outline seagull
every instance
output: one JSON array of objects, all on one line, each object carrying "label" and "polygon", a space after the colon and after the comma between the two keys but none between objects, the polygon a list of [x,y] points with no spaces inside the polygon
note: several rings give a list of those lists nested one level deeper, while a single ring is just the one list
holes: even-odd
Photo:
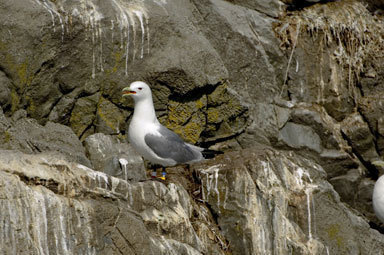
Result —
[{"label": "seagull", "polygon": [[384,223],[384,176],[381,176],[376,182],[374,188],[372,200],[373,204],[374,211],[378,219],[380,219],[381,222]]},{"label": "seagull", "polygon": [[[383,175],[375,182],[372,198],[373,208],[376,215],[379,220],[383,223],[384,223],[384,175]],[[371,163],[376,166],[384,167],[384,161],[378,160]]]},{"label": "seagull", "polygon": [[204,149],[185,142],[178,135],[161,124],[158,120],[156,116],[150,87],[145,82],[139,81],[134,81],[129,87],[125,87],[122,91],[122,97],[131,96],[134,101],[134,111],[132,119],[129,126],[128,137],[130,143],[139,154],[152,163],[163,166],[163,171],[165,167],[202,161],[204,158],[203,153]]}]

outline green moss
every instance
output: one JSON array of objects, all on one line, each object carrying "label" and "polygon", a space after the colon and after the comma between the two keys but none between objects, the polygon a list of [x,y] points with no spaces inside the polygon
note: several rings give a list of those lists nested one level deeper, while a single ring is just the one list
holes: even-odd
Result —
[{"label": "green moss", "polygon": [[95,114],[97,110],[97,104],[99,100],[100,95],[101,94],[98,93],[94,94],[94,95],[78,99],[72,111],[70,119],[70,125],[73,130],[78,137],[80,137],[84,132],[84,131],[92,125],[95,118]]},{"label": "green moss", "polygon": [[124,117],[118,108],[106,99],[102,97],[101,97],[97,106],[97,113],[96,111],[97,119],[97,125],[100,126],[105,126],[110,129],[111,132],[118,132],[120,127],[120,124],[125,122]]},{"label": "green moss", "polygon": [[18,109],[20,102],[20,98],[15,89],[12,89],[11,94],[11,111],[12,113],[16,111]]},{"label": "green moss", "polygon": [[202,99],[201,97],[200,99],[199,99],[196,101],[196,105],[197,109],[201,109],[206,106],[205,105],[205,104],[203,100]]},{"label": "green moss", "polygon": [[179,103],[174,101],[169,101],[168,110],[168,124],[177,126],[180,125],[184,125],[191,117],[197,109],[192,106],[193,105]]},{"label": "green moss", "polygon": [[231,97],[227,90],[227,84],[225,83],[216,88],[212,93],[208,95],[208,104],[212,106],[217,106],[227,102],[231,99]]},{"label": "green moss", "polygon": [[28,106],[27,110],[30,115],[34,116],[35,111],[36,113],[37,108],[36,104],[33,100],[33,99],[28,96],[25,96],[25,98],[27,101],[28,102]]},{"label": "green moss", "polygon": [[4,143],[9,143],[11,139],[12,136],[11,135],[8,131],[5,131],[4,134]]},{"label": "green moss", "polygon": [[119,50],[111,53],[114,62],[113,66],[109,69],[108,68],[107,73],[112,74],[117,72],[122,66],[124,62],[123,59],[125,52],[124,50]]},{"label": "green moss", "polygon": [[335,241],[338,247],[340,248],[344,248],[345,246],[345,241],[343,237],[340,233],[340,225],[338,224],[333,224],[329,226],[327,230],[328,236],[331,240]]},{"label": "green moss", "polygon": [[182,137],[182,138],[191,143],[195,143],[199,140],[200,135],[204,129],[205,123],[205,118],[203,113],[201,112],[195,112],[188,116],[188,120],[180,122],[178,118],[177,119],[177,114],[171,115],[171,113],[168,117],[168,120],[166,124],[167,127],[174,131]]},{"label": "green moss", "polygon": [[207,112],[207,119],[208,123],[218,123],[222,121],[221,116],[220,118],[221,113],[220,113],[218,108],[209,108]]},{"label": "green moss", "polygon": [[183,128],[183,135],[185,139],[186,140],[191,143],[196,143],[198,140],[202,131],[202,130],[201,126],[196,123],[190,122]]},{"label": "green moss", "polygon": [[27,82],[30,80],[28,76],[27,69],[28,66],[27,63],[22,63],[18,65],[17,65],[15,69],[16,69],[19,79],[20,83],[25,85],[29,83]]},{"label": "green moss", "polygon": [[82,123],[82,117],[80,113],[80,111],[72,111],[72,113],[70,119],[70,125],[72,129],[79,138],[81,135],[87,127],[87,126]]},{"label": "green moss", "polygon": [[0,41],[0,51],[5,52],[4,61],[5,65],[9,68],[10,71],[16,75],[19,81],[19,87],[24,87],[25,85],[29,85],[31,84],[34,77],[34,75],[31,75],[28,70],[29,65],[27,59],[23,61],[19,64],[12,55],[8,53],[9,51],[7,46],[5,42]]},{"label": "green moss", "polygon": [[103,111],[103,109],[99,108],[98,107],[97,114],[98,116],[105,124],[106,125],[110,128],[112,129],[116,129],[116,123],[115,123],[107,116],[111,115],[106,112],[105,114]]}]

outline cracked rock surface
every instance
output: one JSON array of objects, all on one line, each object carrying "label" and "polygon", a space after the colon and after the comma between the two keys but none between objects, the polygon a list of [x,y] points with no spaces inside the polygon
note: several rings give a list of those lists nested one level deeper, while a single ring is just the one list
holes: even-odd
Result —
[{"label": "cracked rock surface", "polygon": [[[85,0],[0,0],[0,196],[1,220],[5,227],[0,230],[0,250],[7,254],[167,254],[381,254],[384,228],[373,212],[371,199],[374,183],[384,170],[372,163],[383,158],[384,146],[384,44],[383,3],[370,0],[327,1],[173,0],[119,0],[107,1]],[[133,113],[133,101],[121,98],[121,90],[135,80],[145,80],[152,88],[155,108],[160,122],[191,143],[226,152],[220,157],[187,167],[168,168],[168,177],[165,182],[147,181],[146,163],[132,149],[126,140],[127,126]]]}]

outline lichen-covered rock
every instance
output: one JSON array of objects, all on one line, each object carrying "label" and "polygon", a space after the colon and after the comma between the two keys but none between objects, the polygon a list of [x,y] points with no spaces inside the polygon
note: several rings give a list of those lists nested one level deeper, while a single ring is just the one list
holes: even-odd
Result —
[{"label": "lichen-covered rock", "polygon": [[6,109],[10,107],[11,103],[11,81],[6,75],[4,72],[0,71],[0,107],[3,107],[1,108]]},{"label": "lichen-covered rock", "polygon": [[377,153],[374,141],[374,137],[371,132],[368,125],[362,118],[360,114],[356,113],[356,114],[351,115],[347,118],[341,123],[342,127],[341,129],[344,134],[354,150],[363,160],[368,162],[372,162],[378,159],[379,157],[378,153]]},{"label": "lichen-covered rock", "polygon": [[122,112],[118,107],[109,101],[102,97],[101,96],[97,106],[96,118],[95,123],[96,128],[96,132],[107,134],[119,134],[121,129],[125,129],[127,114]]},{"label": "lichen-covered rock", "polygon": [[100,94],[94,94],[94,95],[78,99],[75,104],[71,114],[70,122],[70,126],[78,137],[83,137],[83,139],[88,135],[90,135],[90,133],[87,134],[85,133],[91,129],[94,129],[93,123],[95,119],[95,115],[97,108],[97,104],[100,98]]},{"label": "lichen-covered rock", "polygon": [[203,96],[195,101],[185,102],[169,101],[167,122],[166,125],[169,128],[180,135],[183,139],[191,143],[196,143],[199,139],[206,126],[206,117],[204,113],[204,108],[206,108],[206,96]]},{"label": "lichen-covered rock", "polygon": [[[368,218],[374,227],[379,228],[371,207],[372,184],[382,170],[370,162],[383,156],[384,146],[383,92],[384,88],[383,19],[380,1],[275,0],[271,1],[227,0],[158,0],[151,1],[125,0],[104,1],[90,0],[0,0],[0,105],[5,113],[0,113],[0,147],[30,153],[59,151],[49,157],[61,157],[90,166],[79,139],[85,143],[94,168],[119,177],[121,184],[128,180],[138,189],[142,189],[135,181],[144,180],[141,161],[135,161],[137,170],[124,172],[120,161],[122,154],[127,162],[133,159],[128,145],[119,144],[115,138],[91,135],[100,132],[122,139],[126,132],[126,123],[133,110],[133,101],[121,98],[121,89],[137,79],[150,83],[159,120],[190,142],[226,150],[238,150],[264,144],[282,150],[293,150],[299,157],[290,160],[285,151],[273,151],[281,156],[273,161],[295,164],[307,170],[316,162],[327,174],[316,179],[310,169],[308,174],[317,186],[312,195],[317,206],[323,199],[340,214],[342,206],[331,189],[326,187],[325,178],[333,185],[342,200]],[[261,183],[247,177],[254,172],[248,167],[233,179],[253,187],[253,181],[260,204],[274,210],[274,216],[257,218],[258,222],[268,221],[259,235],[250,222],[255,220],[241,214],[233,214],[225,227],[226,234],[216,225],[213,218],[224,220],[211,201],[208,208],[198,195],[200,181],[194,172],[182,167],[169,169],[168,181],[176,185],[164,187],[155,183],[157,191],[151,191],[152,184],[143,183],[145,199],[176,189],[181,197],[186,195],[181,186],[193,197],[181,199],[191,203],[179,218],[167,215],[166,220],[174,222],[168,225],[158,219],[158,211],[167,211],[166,206],[156,204],[150,209],[137,210],[141,216],[121,213],[118,220],[107,215],[118,215],[119,206],[110,211],[102,207],[116,203],[94,195],[87,197],[98,205],[85,212],[92,217],[96,210],[105,220],[105,253],[151,253],[154,246],[163,253],[201,253],[210,254],[237,253],[242,245],[250,251],[259,250],[276,253],[282,249],[281,239],[267,245],[262,238],[281,233],[279,227],[284,225],[294,236],[286,242],[293,253],[327,253],[327,249],[350,254],[349,247],[360,247],[360,242],[350,245],[342,238],[356,232],[360,217],[334,217],[342,222],[351,222],[352,230],[337,223],[315,233],[315,225],[336,213],[332,210],[316,210],[319,215],[312,215],[312,240],[309,235],[305,211],[307,194],[302,191],[292,192],[289,186],[279,190],[289,194],[287,209],[278,202],[265,205],[267,200],[257,185]],[[74,234],[81,244],[73,253],[86,253],[103,242],[89,243],[84,235]],[[114,221],[129,221],[140,233],[121,227],[120,233],[114,232]],[[192,211],[194,233],[187,224],[179,223]],[[36,253],[47,253],[45,248],[33,248],[27,236],[19,237],[29,242],[26,246]],[[48,244],[49,253],[66,253],[65,246],[56,249]],[[229,228],[236,223],[246,227],[245,234]],[[65,220],[79,216],[71,208],[65,212]],[[142,250],[127,244],[125,240],[142,244]],[[155,229],[167,234],[153,234],[149,240],[143,237],[148,233],[154,233]],[[363,254],[373,244],[365,238],[367,245],[359,250]],[[180,226],[188,235],[182,236],[174,230]],[[295,172],[288,165],[285,178]],[[241,204],[244,198],[240,196],[233,204]],[[303,186],[309,185],[307,177],[303,177]],[[302,158],[310,159],[311,164],[303,163]],[[99,151],[97,147],[103,145],[108,149]],[[254,157],[253,153],[245,153],[246,157]],[[42,183],[30,181],[37,187]],[[343,208],[341,215],[349,215]],[[144,215],[149,222],[141,221]]]}]

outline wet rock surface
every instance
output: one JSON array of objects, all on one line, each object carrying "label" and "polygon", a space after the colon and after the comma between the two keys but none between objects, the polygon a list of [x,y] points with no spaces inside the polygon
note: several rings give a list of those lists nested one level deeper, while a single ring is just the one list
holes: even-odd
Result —
[{"label": "wet rock surface", "polygon": [[[383,94],[384,89],[383,10],[381,1],[334,1],[162,0],[147,1],[125,0],[102,1],[0,0],[0,149],[0,187],[2,222],[7,223],[2,235],[0,247],[7,254],[23,254],[27,250],[34,254],[292,254],[372,254],[382,250],[382,235],[367,224],[384,233],[381,223],[373,213],[371,197],[374,183],[384,170],[372,163],[383,156],[384,146]],[[121,89],[137,79],[150,83],[159,120],[188,142],[226,151],[222,157],[188,167],[169,168],[167,182],[147,182],[145,166],[126,141],[127,124],[133,112],[133,101],[121,98]]]}]

